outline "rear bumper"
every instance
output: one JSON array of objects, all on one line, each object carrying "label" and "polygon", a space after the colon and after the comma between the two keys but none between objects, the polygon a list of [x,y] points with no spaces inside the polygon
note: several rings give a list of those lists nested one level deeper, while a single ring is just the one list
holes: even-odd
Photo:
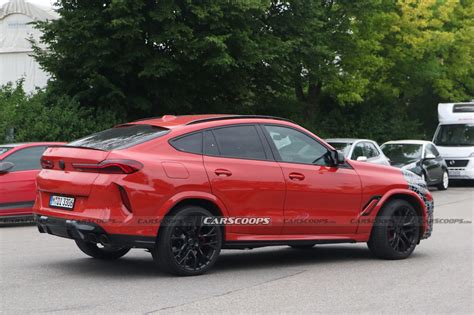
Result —
[{"label": "rear bumper", "polygon": [[66,238],[93,242],[97,243],[102,241],[112,246],[142,248],[152,248],[155,244],[155,237],[118,234],[109,234],[101,227],[95,223],[60,218],[42,215],[35,215],[35,220],[40,233],[46,233],[57,236]]}]

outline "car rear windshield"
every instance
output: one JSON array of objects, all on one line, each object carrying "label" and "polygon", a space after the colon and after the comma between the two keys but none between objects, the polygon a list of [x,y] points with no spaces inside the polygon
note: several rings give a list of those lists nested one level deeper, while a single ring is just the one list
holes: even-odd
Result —
[{"label": "car rear windshield", "polygon": [[389,158],[392,164],[406,164],[417,161],[417,160],[421,159],[423,146],[420,144],[385,144],[382,148],[383,153]]},{"label": "car rear windshield", "polygon": [[72,142],[68,143],[67,146],[82,147],[110,151],[109,150],[125,149],[156,138],[168,133],[168,129],[158,127],[149,125],[126,125],[102,131]]},{"label": "car rear windshield", "polygon": [[5,153],[11,149],[13,148],[10,147],[0,147],[0,155],[1,155]]}]

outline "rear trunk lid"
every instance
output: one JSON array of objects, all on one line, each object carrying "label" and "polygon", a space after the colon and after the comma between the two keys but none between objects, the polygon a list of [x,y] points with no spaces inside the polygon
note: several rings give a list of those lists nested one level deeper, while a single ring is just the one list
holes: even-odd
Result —
[{"label": "rear trunk lid", "polygon": [[37,179],[37,184],[40,191],[63,195],[88,196],[95,180],[99,174],[88,172],[80,172],[73,167],[73,164],[97,164],[106,159],[111,152],[82,147],[74,147],[62,146],[60,147],[52,147],[46,150],[42,158],[43,167],[47,166],[39,175]]}]

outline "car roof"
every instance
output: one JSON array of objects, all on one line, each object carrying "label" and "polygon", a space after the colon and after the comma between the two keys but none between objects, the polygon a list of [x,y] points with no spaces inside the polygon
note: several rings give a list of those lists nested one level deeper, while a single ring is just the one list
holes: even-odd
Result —
[{"label": "car roof", "polygon": [[331,138],[324,141],[328,142],[343,143],[352,143],[362,141],[366,141],[373,142],[377,143],[373,140],[368,139],[350,138]]},{"label": "car roof", "polygon": [[386,144],[417,144],[421,145],[428,144],[434,144],[430,141],[420,140],[398,140],[394,141],[390,141],[383,143]]},{"label": "car roof", "polygon": [[190,125],[201,123],[216,121],[227,120],[251,119],[266,120],[271,120],[290,121],[284,118],[270,116],[256,115],[242,115],[220,114],[206,114],[204,115],[185,115],[179,116],[169,115],[165,115],[161,117],[153,118],[148,118],[120,125],[119,126],[134,124],[145,124],[157,126],[167,128],[174,128],[179,126]]}]

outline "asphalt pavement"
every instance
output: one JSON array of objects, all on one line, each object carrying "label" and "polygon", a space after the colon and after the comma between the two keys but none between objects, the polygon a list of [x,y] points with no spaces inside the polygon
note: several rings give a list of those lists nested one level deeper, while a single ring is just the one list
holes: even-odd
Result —
[{"label": "asphalt pavement", "polygon": [[378,260],[371,255],[365,244],[321,245],[309,250],[297,250],[286,247],[273,247],[250,250],[225,250],[213,269],[203,276],[182,278],[166,275],[156,268],[149,253],[139,249],[133,250],[121,260],[111,262],[97,261],[82,254],[71,240],[38,233],[35,226],[18,226],[0,227],[0,313],[137,313],[277,313],[281,312],[300,313],[384,313],[473,313],[473,236],[474,186],[466,187],[461,184],[446,191],[433,190],[436,220],[432,237],[421,242],[409,259],[398,261]]}]

